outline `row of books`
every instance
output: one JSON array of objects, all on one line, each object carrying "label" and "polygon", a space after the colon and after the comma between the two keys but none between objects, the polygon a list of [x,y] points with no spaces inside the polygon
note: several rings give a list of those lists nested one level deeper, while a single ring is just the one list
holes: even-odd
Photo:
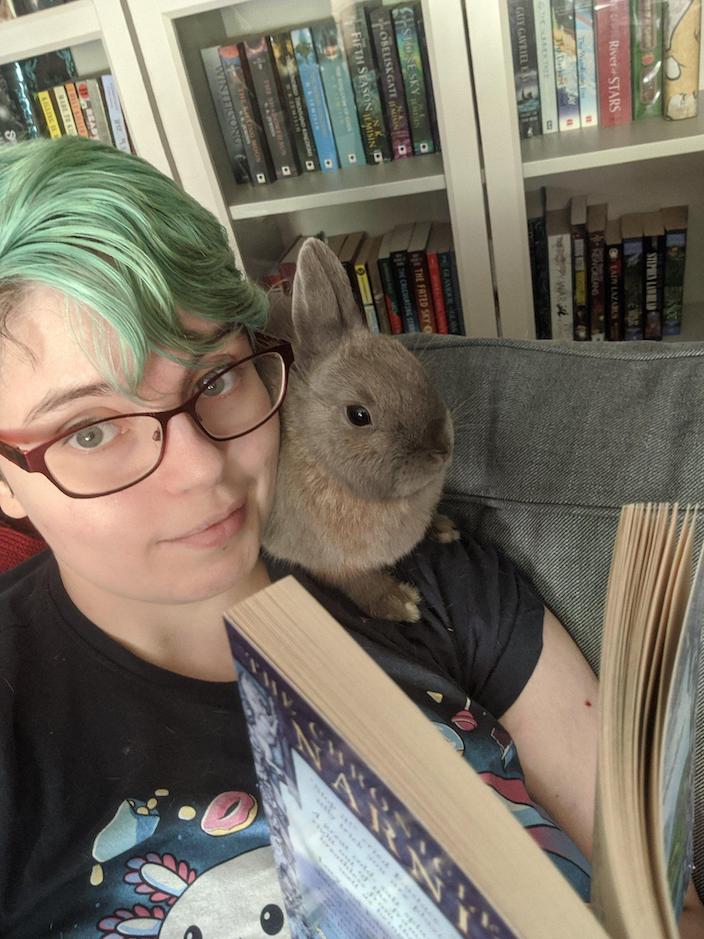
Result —
[{"label": "row of books", "polygon": [[87,77],[78,77],[70,49],[64,49],[0,66],[0,144],[13,144],[23,139],[44,136],[55,138],[65,135],[78,135],[103,141],[127,152],[133,152],[116,85],[112,75],[108,73]]},{"label": "row of books", "polygon": [[617,125],[657,116],[672,120],[696,117],[698,105],[701,0],[508,0],[516,96],[520,133],[523,138],[584,127]]},{"label": "row of books", "polygon": [[527,193],[527,208],[536,333],[538,339],[611,340],[656,340],[681,333],[687,236],[688,210],[686,206],[668,207],[658,211],[628,214],[609,220],[607,203],[588,205],[586,196],[574,196],[567,205],[560,190],[541,189]]},{"label": "row of books", "polygon": [[363,3],[352,4],[337,16],[281,31],[245,37],[200,50],[210,91],[236,182],[260,185],[310,172],[333,172],[341,168],[429,154],[440,149],[421,10],[417,2],[367,8]]},{"label": "row of books", "polygon": [[[361,313],[370,330],[375,333],[398,334],[405,332],[432,332],[464,335],[462,309],[450,223],[419,222],[398,225],[384,234],[370,236],[362,231],[322,237],[338,257],[347,274]],[[297,257],[306,236],[300,236],[279,260],[275,271],[262,279],[265,287],[290,291],[295,274]]]},{"label": "row of books", "polygon": [[49,8],[61,5],[65,2],[71,2],[71,0],[0,0],[0,21],[12,19],[16,17],[25,15]]}]

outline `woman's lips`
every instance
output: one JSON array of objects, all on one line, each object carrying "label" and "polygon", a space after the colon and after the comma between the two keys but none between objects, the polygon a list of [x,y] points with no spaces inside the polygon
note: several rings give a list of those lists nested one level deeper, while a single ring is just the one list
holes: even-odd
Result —
[{"label": "woman's lips", "polygon": [[200,531],[175,539],[170,539],[169,543],[198,548],[214,548],[222,546],[242,529],[246,516],[246,501],[232,511],[226,518]]}]

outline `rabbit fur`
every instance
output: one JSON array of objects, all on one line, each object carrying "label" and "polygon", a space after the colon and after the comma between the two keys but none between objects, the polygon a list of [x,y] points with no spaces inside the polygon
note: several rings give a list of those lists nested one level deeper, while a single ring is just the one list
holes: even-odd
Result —
[{"label": "rabbit fur", "polygon": [[452,540],[459,535],[450,520],[435,513],[453,448],[453,427],[448,410],[426,376],[418,359],[394,338],[370,333],[356,304],[346,272],[331,249],[315,238],[308,238],[300,250],[291,297],[272,302],[268,332],[292,342],[295,358],[281,414],[281,448],[273,508],[264,533],[263,545],[271,555],[295,563],[346,593],[362,611],[375,618],[414,621],[419,618],[417,589],[394,578],[388,568],[411,551],[430,529],[440,540]]}]

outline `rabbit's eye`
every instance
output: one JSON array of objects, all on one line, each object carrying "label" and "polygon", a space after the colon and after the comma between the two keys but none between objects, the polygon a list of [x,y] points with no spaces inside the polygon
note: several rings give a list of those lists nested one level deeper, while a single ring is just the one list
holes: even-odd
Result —
[{"label": "rabbit's eye", "polygon": [[368,425],[372,423],[371,416],[366,408],[360,405],[351,405],[346,408],[347,417],[352,424],[359,427]]}]

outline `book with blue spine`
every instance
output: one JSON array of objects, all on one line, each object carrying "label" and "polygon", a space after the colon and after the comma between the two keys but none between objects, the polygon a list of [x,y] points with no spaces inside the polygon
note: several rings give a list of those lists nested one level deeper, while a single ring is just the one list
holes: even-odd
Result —
[{"label": "book with blue spine", "polygon": [[332,125],[326,101],[312,34],[308,26],[293,28],[291,34],[301,84],[321,168],[325,172],[337,170],[339,165]]},{"label": "book with blue spine", "polygon": [[414,155],[421,155],[435,152],[427,85],[422,62],[422,56],[416,20],[416,8],[414,4],[399,4],[391,9],[394,25],[398,54],[405,91]]},{"label": "book with blue spine", "polygon": [[594,10],[592,0],[575,0],[575,31],[577,50],[577,59],[579,94],[580,118],[582,127],[598,126],[598,107],[596,50],[594,19]]},{"label": "book with blue spine", "polygon": [[403,323],[404,332],[420,332],[420,325],[413,290],[408,258],[408,248],[414,228],[413,223],[394,226],[389,246],[389,250],[396,289],[396,294]]},{"label": "book with blue spine", "polygon": [[353,88],[342,39],[334,18],[330,17],[310,25],[329,112],[339,159],[341,166],[346,167],[367,164],[366,156],[360,130]]}]

